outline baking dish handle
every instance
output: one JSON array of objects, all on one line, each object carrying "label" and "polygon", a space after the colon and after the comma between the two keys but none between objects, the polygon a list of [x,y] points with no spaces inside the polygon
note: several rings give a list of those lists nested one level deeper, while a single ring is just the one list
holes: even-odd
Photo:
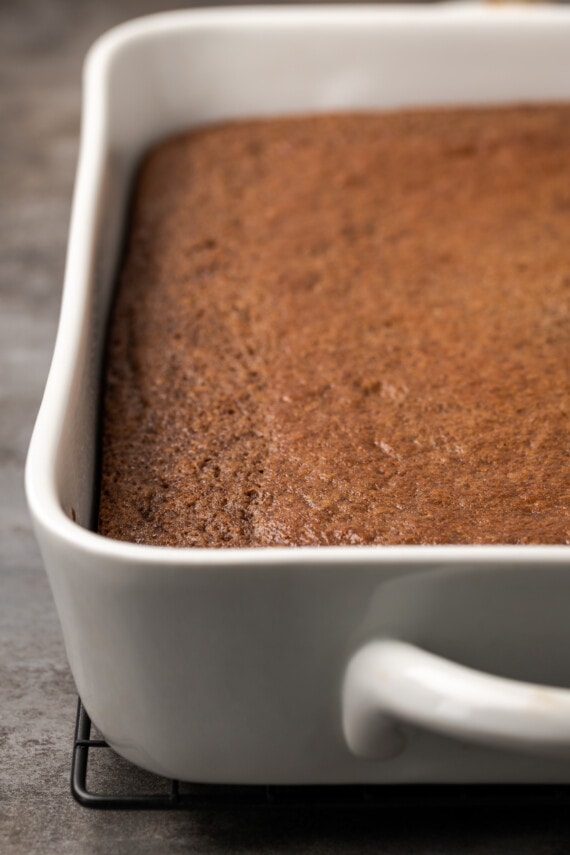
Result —
[{"label": "baking dish handle", "polygon": [[343,688],[343,727],[345,739],[353,754],[370,759],[387,759],[399,753],[405,745],[405,739],[397,724],[406,723],[469,742],[541,755],[551,755],[570,748],[570,690],[532,684],[487,674],[452,662],[403,641],[386,639],[369,642],[353,656],[346,670]]}]

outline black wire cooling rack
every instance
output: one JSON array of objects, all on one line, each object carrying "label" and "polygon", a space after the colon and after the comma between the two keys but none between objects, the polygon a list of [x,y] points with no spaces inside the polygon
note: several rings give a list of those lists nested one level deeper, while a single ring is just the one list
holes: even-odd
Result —
[{"label": "black wire cooling rack", "polygon": [[[150,775],[152,792],[147,792],[149,780],[145,780],[145,791],[141,792],[139,768],[116,756],[105,740],[91,737],[92,723],[80,699],[77,708],[71,772],[71,792],[76,801],[84,807],[99,809],[124,810],[184,810],[201,808],[294,807],[389,809],[480,808],[562,808],[566,811],[570,803],[570,785],[390,785],[280,786],[194,785]],[[107,761],[120,763],[120,792],[108,792],[103,784],[103,792],[90,789],[88,782],[94,752],[108,753]],[[111,776],[113,786],[117,787],[117,774]]]}]

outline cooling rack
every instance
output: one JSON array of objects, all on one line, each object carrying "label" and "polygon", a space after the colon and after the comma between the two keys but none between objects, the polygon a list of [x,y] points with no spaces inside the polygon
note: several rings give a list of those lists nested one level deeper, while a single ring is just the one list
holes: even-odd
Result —
[{"label": "cooling rack", "polygon": [[465,808],[556,808],[570,806],[570,785],[370,785],[301,786],[215,785],[194,784],[153,776],[152,780],[157,782],[157,792],[140,792],[138,768],[121,759],[121,792],[107,792],[89,788],[88,779],[94,756],[101,751],[110,752],[110,759],[118,758],[105,740],[91,737],[92,723],[80,699],[78,699],[71,769],[71,792],[76,801],[86,808],[120,810],[182,810],[219,807],[236,809],[249,807],[318,808],[406,809]]}]

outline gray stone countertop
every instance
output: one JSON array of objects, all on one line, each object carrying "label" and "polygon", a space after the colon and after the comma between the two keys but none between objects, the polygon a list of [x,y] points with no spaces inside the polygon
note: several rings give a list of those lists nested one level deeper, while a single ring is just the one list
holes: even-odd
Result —
[{"label": "gray stone countertop", "polygon": [[[173,813],[92,812],[75,804],[69,793],[69,773],[76,698],[49,589],[32,532],[24,500],[23,471],[26,450],[45,381],[56,329],[79,130],[81,60],[93,38],[118,22],[142,14],[188,4],[155,0],[4,0],[0,6],[0,187],[0,306],[0,852],[5,855],[107,853],[348,853],[479,853],[560,854],[570,852],[570,826],[560,809],[436,811],[403,810],[249,809],[212,808]],[[120,786],[126,771],[119,761],[107,773]]]}]

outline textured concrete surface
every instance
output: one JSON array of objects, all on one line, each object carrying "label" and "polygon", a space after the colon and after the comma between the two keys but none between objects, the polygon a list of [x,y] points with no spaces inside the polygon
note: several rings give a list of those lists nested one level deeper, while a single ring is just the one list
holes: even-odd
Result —
[{"label": "textured concrete surface", "polygon": [[[570,826],[561,810],[403,811],[210,809],[183,813],[106,813],[84,810],[71,800],[68,784],[76,693],[67,666],[54,608],[25,507],[22,481],[25,453],[48,368],[57,319],[79,126],[81,57],[92,40],[107,28],[128,17],[182,4],[134,0],[88,0],[4,0],[0,5],[0,534],[0,847],[2,855],[109,853],[334,853],[432,853],[517,853],[561,855],[570,851]],[[111,757],[98,772],[101,785],[124,787],[129,775],[124,763]],[[143,775],[140,782],[154,786],[155,782]]]}]

